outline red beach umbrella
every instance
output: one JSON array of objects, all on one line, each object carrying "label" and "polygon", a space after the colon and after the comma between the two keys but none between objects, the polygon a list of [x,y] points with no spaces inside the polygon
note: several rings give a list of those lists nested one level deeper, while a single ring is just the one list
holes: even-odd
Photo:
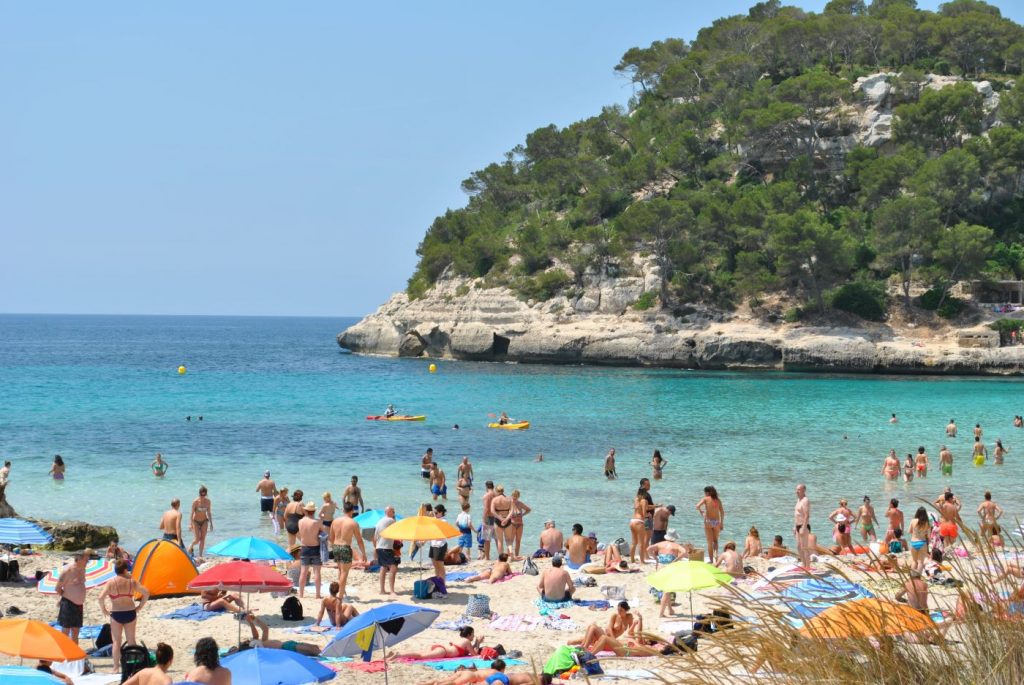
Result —
[{"label": "red beach umbrella", "polygon": [[[189,589],[202,590],[214,589],[246,593],[246,608],[248,609],[248,595],[253,592],[289,591],[292,587],[291,581],[271,567],[246,561],[234,561],[215,566],[195,577],[189,584]],[[241,621],[239,621],[239,644],[241,632]]]}]

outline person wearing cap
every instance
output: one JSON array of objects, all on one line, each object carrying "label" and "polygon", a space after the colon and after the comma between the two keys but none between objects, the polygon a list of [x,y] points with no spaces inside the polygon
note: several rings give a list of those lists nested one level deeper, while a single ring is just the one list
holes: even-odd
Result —
[{"label": "person wearing cap", "polygon": [[301,547],[300,555],[301,569],[299,578],[298,595],[300,599],[304,597],[304,591],[308,576],[309,568],[313,567],[313,579],[315,587],[315,595],[316,599],[321,599],[321,570],[322,562],[320,554],[320,542],[319,537],[323,526],[315,517],[316,505],[313,501],[307,501],[303,507],[304,517],[299,521],[297,538]]},{"label": "person wearing cap", "polygon": [[651,545],[656,544],[665,540],[666,532],[668,528],[669,517],[675,515],[676,509],[674,505],[661,505],[654,510],[653,519],[653,526],[651,536]]},{"label": "person wearing cap", "polygon": [[256,489],[260,494],[260,510],[267,513],[273,518],[274,500],[277,491],[276,483],[272,480],[270,471],[266,470],[262,479],[258,483]]},{"label": "person wearing cap", "polygon": [[905,602],[912,608],[917,610],[927,615],[929,611],[928,606],[928,584],[922,579],[920,570],[912,569],[909,574],[909,578],[904,584],[902,588],[895,596],[896,601]]},{"label": "person wearing cap", "polygon": [[533,557],[550,557],[563,551],[564,547],[564,538],[562,532],[556,528],[555,520],[549,519],[544,522],[544,529],[540,535],[538,552]]}]

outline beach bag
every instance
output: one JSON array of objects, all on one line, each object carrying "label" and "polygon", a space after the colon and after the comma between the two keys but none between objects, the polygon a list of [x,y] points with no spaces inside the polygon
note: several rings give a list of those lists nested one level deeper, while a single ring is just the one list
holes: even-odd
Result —
[{"label": "beach bag", "polygon": [[601,593],[610,601],[625,601],[625,590],[623,586],[613,585],[607,585],[600,588]]},{"label": "beach bag", "polygon": [[624,557],[629,555],[630,551],[630,547],[628,542],[624,538],[620,537],[621,538],[616,539],[613,544],[615,544],[619,551],[620,555]]},{"label": "beach bag", "polygon": [[137,645],[128,645],[124,643],[121,649],[121,678],[120,682],[123,683],[136,673],[146,668],[148,668],[156,662],[151,663],[149,651],[144,642]]},{"label": "beach bag", "polygon": [[432,581],[428,579],[429,580],[418,580],[414,582],[413,591],[413,595],[414,599],[430,599],[434,589],[434,585]]},{"label": "beach bag", "polygon": [[495,648],[491,647],[483,647],[480,651],[479,655],[481,659],[490,660],[496,659],[500,656],[498,652]]},{"label": "beach bag", "polygon": [[530,558],[525,559],[523,564],[522,573],[526,575],[531,575],[535,576],[539,574],[539,570],[536,564]]},{"label": "beach bag", "polygon": [[573,653],[573,659],[583,673],[587,675],[603,675],[604,673],[596,656],[590,652],[586,651],[578,651]]},{"label": "beach bag", "polygon": [[304,619],[301,601],[296,596],[292,595],[284,600],[281,609],[283,621],[299,621]]},{"label": "beach bag", "polygon": [[482,594],[475,594],[470,596],[467,602],[466,615],[476,617],[490,617],[491,613],[489,605],[489,596]]},{"label": "beach bag", "polygon": [[0,582],[7,582],[9,575],[9,565],[7,561],[0,560]]}]

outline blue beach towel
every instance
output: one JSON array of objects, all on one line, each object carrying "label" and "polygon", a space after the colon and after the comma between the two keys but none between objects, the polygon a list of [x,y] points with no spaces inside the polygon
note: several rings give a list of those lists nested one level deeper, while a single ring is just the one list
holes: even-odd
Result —
[{"label": "blue beach towel", "polygon": [[446,572],[445,580],[449,582],[459,582],[479,574],[473,572],[463,571]]},{"label": "blue beach towel", "polygon": [[225,614],[227,612],[216,612],[204,610],[200,604],[193,604],[183,608],[178,609],[158,617],[162,619],[175,620],[181,620],[204,621],[213,617]]},{"label": "blue beach towel", "polygon": [[610,609],[610,603],[606,600],[573,600],[573,604],[577,606],[596,609]]},{"label": "blue beach towel", "polygon": [[[417,665],[427,666],[435,670],[442,671],[454,671],[461,667],[470,668],[475,666],[477,669],[489,668],[493,660],[474,658],[462,658],[460,659],[451,659],[417,662]],[[503,659],[507,665],[520,665],[525,664],[525,661],[518,659]]]},{"label": "blue beach towel", "polygon": [[[79,639],[93,640],[97,637],[102,629],[102,625],[91,625],[89,626],[82,626],[79,631]],[[62,630],[62,628],[58,622],[52,622],[48,625],[58,630]]]}]

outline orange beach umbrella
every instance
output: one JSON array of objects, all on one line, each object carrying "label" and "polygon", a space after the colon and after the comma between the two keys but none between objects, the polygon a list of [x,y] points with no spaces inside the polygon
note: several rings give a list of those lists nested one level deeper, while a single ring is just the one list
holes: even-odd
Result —
[{"label": "orange beach umbrella", "polygon": [[0,624],[0,652],[8,655],[31,659],[41,659],[60,662],[85,658],[86,654],[79,646],[64,634],[44,623],[29,619],[1,619]]},{"label": "orange beach umbrella", "polygon": [[926,615],[906,605],[877,598],[864,598],[836,605],[822,612],[806,622],[799,632],[802,636],[823,639],[839,639],[889,636],[922,631],[935,628],[935,623]]},{"label": "orange beach umbrella", "polygon": [[381,537],[394,540],[418,541],[439,540],[457,537],[461,534],[457,528],[446,522],[436,518],[427,516],[413,516],[405,518],[390,525],[381,532]]}]

